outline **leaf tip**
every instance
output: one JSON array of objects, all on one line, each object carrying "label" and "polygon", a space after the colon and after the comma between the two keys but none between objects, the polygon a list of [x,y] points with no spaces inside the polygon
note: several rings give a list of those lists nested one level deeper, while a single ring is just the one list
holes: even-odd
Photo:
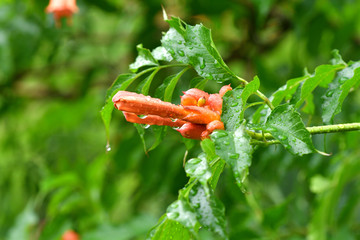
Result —
[{"label": "leaf tip", "polygon": [[161,5],[162,8],[163,18],[166,22],[168,19],[168,17],[165,9],[163,5]]}]

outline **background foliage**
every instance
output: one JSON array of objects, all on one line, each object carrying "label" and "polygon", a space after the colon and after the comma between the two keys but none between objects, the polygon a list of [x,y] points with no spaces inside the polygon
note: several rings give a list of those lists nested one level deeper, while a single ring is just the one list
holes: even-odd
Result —
[{"label": "background foliage", "polygon": [[[316,66],[329,62],[332,49],[338,49],[346,62],[360,59],[360,3],[353,1],[225,1],[210,3],[206,1],[78,1],[80,12],[74,16],[73,26],[55,29],[52,17],[43,13],[48,1],[0,1],[0,239],[58,239],[65,230],[71,228],[80,233],[83,239],[143,239],[149,230],[177,197],[178,191],[188,180],[182,165],[186,148],[179,134],[170,130],[164,142],[148,154],[144,153],[143,146],[135,128],[124,121],[120,112],[114,112],[110,133],[111,151],[106,152],[106,136],[99,112],[104,101],[106,90],[119,73],[128,72],[128,67],[136,57],[136,45],[142,42],[144,47],[151,49],[159,45],[162,31],[167,31],[168,25],[162,20],[161,3],[170,15],[175,15],[192,24],[200,22],[212,30],[214,41],[224,60],[237,75],[251,80],[257,74],[261,80],[261,91],[270,94],[289,79],[302,76],[305,68],[313,73]],[[227,168],[220,178],[216,194],[225,206],[230,238],[258,239],[266,237],[270,239],[318,239],[315,231],[325,231],[329,239],[358,239],[360,234],[359,176],[355,170],[359,168],[359,132],[328,134],[324,143],[324,135],[313,136],[314,145],[319,149],[334,153],[329,157],[313,154],[295,158],[280,146],[256,149],[246,186],[248,193],[241,192]],[[342,113],[335,118],[336,123],[360,121],[360,93],[355,91],[344,101]],[[186,72],[177,86],[172,100],[178,102],[181,91],[189,88],[191,72]],[[303,118],[315,125],[321,124],[321,119],[304,114]],[[217,92],[220,86],[211,82],[204,87],[208,92]],[[188,153],[188,158],[197,156],[201,148],[197,145]],[[204,230],[201,234],[206,240],[215,237]],[[316,103],[315,112],[320,111],[321,103]],[[149,133],[145,140],[150,143],[153,139]],[[164,76],[173,73],[166,69]]]}]

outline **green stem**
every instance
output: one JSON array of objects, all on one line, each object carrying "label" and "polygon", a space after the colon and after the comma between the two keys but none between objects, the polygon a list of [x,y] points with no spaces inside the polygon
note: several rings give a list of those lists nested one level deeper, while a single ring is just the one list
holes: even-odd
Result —
[{"label": "green stem", "polygon": [[[360,129],[360,123],[348,123],[344,124],[339,124],[331,125],[317,126],[309,127],[305,128],[309,131],[309,133],[313,135],[317,134],[332,133],[340,132],[353,131],[359,131]],[[260,134],[262,133],[256,133],[252,131],[247,131],[247,132],[253,140],[252,139],[252,144],[257,145],[263,145],[267,146],[268,145],[281,143],[279,141],[275,140],[271,140],[267,141],[267,139],[273,139],[273,136],[269,133]]]}]

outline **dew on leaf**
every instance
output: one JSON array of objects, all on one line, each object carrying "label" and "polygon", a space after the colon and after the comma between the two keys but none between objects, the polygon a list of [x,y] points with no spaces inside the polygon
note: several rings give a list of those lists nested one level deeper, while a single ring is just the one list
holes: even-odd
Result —
[{"label": "dew on leaf", "polygon": [[205,67],[205,62],[204,58],[200,57],[199,59],[200,63],[200,69],[204,69]]},{"label": "dew on leaf", "polygon": [[183,57],[184,55],[185,57],[185,55],[184,51],[180,50],[179,49],[178,54]]},{"label": "dew on leaf", "polygon": [[329,90],[326,94],[325,93],[326,97],[330,97],[334,94],[334,90]]},{"label": "dew on leaf", "polygon": [[342,77],[339,79],[339,83],[343,83],[347,81],[349,79],[345,77]]},{"label": "dew on leaf", "polygon": [[234,154],[230,154],[229,157],[233,159],[238,159],[239,155],[240,154],[235,153]]},{"label": "dew on leaf", "polygon": [[231,107],[234,107],[238,106],[238,102],[235,102],[231,104]]},{"label": "dew on leaf", "polygon": [[284,135],[280,135],[278,136],[279,140],[286,140],[288,138]]}]

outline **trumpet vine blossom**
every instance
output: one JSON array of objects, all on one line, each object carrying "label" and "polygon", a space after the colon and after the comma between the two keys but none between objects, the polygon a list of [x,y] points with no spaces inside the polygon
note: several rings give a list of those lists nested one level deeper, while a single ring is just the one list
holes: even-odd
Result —
[{"label": "trumpet vine blossom", "polygon": [[222,98],[225,93],[233,88],[228,85],[221,87],[219,94],[209,94],[201,90],[194,88],[187,90],[181,98],[181,104],[177,105],[144,95],[126,91],[120,91],[115,94],[112,100],[115,106],[118,110],[122,111],[127,121],[134,123],[153,125],[164,125],[174,127],[180,132],[183,137],[194,139],[203,139],[208,138],[211,133],[217,129],[224,129],[224,125],[221,121],[222,105]]},{"label": "trumpet vine blossom", "polygon": [[46,8],[45,11],[48,13],[53,13],[55,21],[57,27],[61,27],[61,18],[65,17],[66,19],[67,17],[67,22],[70,26],[71,22],[71,18],[74,13],[78,12],[78,8],[76,4],[76,0],[50,0],[49,4]]}]

